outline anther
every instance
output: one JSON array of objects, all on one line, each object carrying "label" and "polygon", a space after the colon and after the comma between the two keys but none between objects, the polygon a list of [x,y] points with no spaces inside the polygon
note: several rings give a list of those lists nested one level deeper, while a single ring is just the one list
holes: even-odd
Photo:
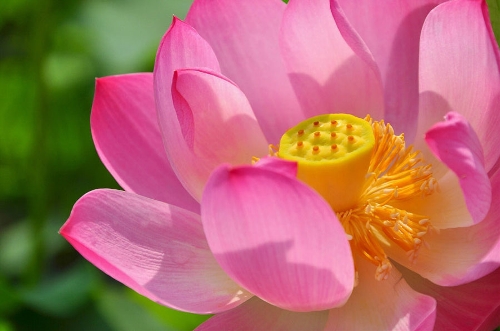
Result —
[{"label": "anther", "polygon": [[369,172],[365,175],[365,179],[369,179],[369,178],[377,176],[375,175],[377,174],[373,172]]},{"label": "anther", "polygon": [[429,190],[432,191],[434,190],[434,182],[431,180],[428,181],[429,186]]},{"label": "anther", "polygon": [[403,223],[399,224],[402,226],[400,227],[403,227],[406,231],[411,232],[414,230],[409,226]]},{"label": "anther", "polygon": [[429,221],[428,219],[421,219],[419,222],[420,225],[424,225],[430,222]]},{"label": "anther", "polygon": [[338,216],[346,232],[346,236],[354,250],[358,250],[376,266],[375,278],[379,280],[387,279],[391,271],[391,264],[384,252],[386,243],[397,245],[405,252],[412,264],[417,261],[418,253],[422,246],[428,245],[425,235],[434,231],[427,216],[415,214],[393,207],[398,200],[407,200],[427,195],[438,189],[438,183],[432,176],[431,165],[426,165],[421,156],[410,147],[406,148],[403,134],[395,137],[393,127],[383,122],[375,122],[368,116],[364,121],[347,114],[326,114],[306,120],[285,133],[280,140],[279,157],[298,162],[297,177],[307,183],[326,199]]},{"label": "anther", "polygon": [[394,131],[391,125],[388,125],[389,134],[392,136],[394,135]]}]

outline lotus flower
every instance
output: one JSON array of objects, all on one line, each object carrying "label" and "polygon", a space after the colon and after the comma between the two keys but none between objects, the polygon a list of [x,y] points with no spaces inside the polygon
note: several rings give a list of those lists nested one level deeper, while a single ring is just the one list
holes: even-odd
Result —
[{"label": "lotus flower", "polygon": [[500,132],[500,53],[494,39],[484,1],[404,1],[292,0],[286,5],[279,0],[195,0],[184,23],[176,17],[159,45],[154,72],[98,78],[91,118],[92,135],[101,160],[125,191],[100,189],[87,193],[75,205],[68,221],[63,226],[60,233],[89,261],[115,279],[156,302],[186,312],[216,314],[197,328],[201,330],[474,330],[489,330],[500,323],[500,203]]}]

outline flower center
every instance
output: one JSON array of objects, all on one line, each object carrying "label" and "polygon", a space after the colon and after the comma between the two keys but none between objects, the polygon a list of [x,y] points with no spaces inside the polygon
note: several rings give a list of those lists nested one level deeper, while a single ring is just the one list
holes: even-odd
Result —
[{"label": "flower center", "polygon": [[324,197],[334,210],[341,211],[355,206],[360,195],[361,191],[370,162],[372,151],[374,147],[374,135],[370,124],[366,121],[348,114],[328,114],[311,118],[300,123],[286,132],[281,138],[278,153],[281,158],[298,162],[298,172],[297,177],[312,187]]},{"label": "flower center", "polygon": [[413,151],[412,146],[406,148],[403,135],[395,135],[389,123],[373,121],[368,115],[364,120],[348,114],[328,114],[318,116],[305,120],[287,131],[281,138],[277,157],[298,162],[298,178],[316,190],[330,205],[336,213],[350,240],[352,251],[356,252],[377,266],[375,277],[379,280],[386,279],[391,271],[392,265],[383,248],[393,243],[405,250],[411,262],[415,262],[419,249],[424,242],[423,237],[431,227],[428,217],[397,208],[398,201],[404,201],[431,194],[437,189],[437,182],[432,175],[431,165],[425,163],[418,152]]}]

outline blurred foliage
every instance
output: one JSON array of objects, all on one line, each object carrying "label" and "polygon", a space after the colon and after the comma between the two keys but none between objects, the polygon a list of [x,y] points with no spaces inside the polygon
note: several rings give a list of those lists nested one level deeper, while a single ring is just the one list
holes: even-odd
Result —
[{"label": "blurred foliage", "polygon": [[[192,330],[207,317],[178,312],[156,304],[115,282],[80,257],[56,232],[69,215],[75,201],[86,192],[99,187],[119,188],[99,160],[91,140],[89,120],[95,77],[138,71],[152,71],[156,48],[161,37],[170,25],[173,14],[184,18],[191,0],[0,0],[0,331],[47,330],[103,330]],[[489,0],[495,32],[500,36],[500,0]]]},{"label": "blurred foliage", "polygon": [[488,7],[489,9],[492,26],[498,43],[500,44],[500,0],[487,0]]},{"label": "blurred foliage", "polygon": [[56,233],[67,218],[75,201],[86,192],[99,187],[120,188],[98,159],[92,142],[89,124],[89,116],[93,95],[95,77],[138,71],[152,71],[158,41],[170,25],[173,14],[183,18],[191,2],[184,0],[0,0],[0,296],[0,331],[25,330],[176,330],[191,330],[207,318],[190,314],[177,312],[151,302],[112,280],[83,259]]}]

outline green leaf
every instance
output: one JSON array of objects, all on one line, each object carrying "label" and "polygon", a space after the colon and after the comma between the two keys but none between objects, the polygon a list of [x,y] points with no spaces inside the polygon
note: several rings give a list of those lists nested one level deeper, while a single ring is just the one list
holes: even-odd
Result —
[{"label": "green leaf", "polygon": [[[19,276],[24,271],[32,249],[31,231],[28,218],[11,223],[0,231],[0,269],[3,273],[12,277]],[[68,246],[66,241],[57,232],[64,220],[54,215],[50,216],[41,232],[44,239],[45,245],[44,249],[48,255],[53,255],[63,248]],[[1,175],[1,166],[0,173]]]},{"label": "green leaf", "polygon": [[[6,315],[12,311],[17,309],[20,305],[21,302],[17,293],[8,282],[5,278],[0,275],[0,316]],[[0,326],[2,325],[1,320],[0,318]],[[0,331],[4,330],[0,327]]]},{"label": "green leaf", "polygon": [[31,248],[31,244],[29,231],[30,231],[28,222],[25,219],[12,224],[2,230],[0,234],[0,268],[4,274],[11,276],[16,276],[21,274],[24,270],[27,259],[28,261]]},{"label": "green leaf", "polygon": [[172,21],[172,14],[180,17],[184,17],[190,5],[190,1],[182,0],[152,0],[136,1],[132,0],[116,1],[106,1],[92,0],[84,3],[82,10],[82,24],[90,32],[88,36],[89,42],[92,48],[92,52],[102,65],[103,72],[107,75],[134,71],[146,61],[146,57],[150,54],[154,55],[162,36],[166,32]]},{"label": "green leaf", "polygon": [[0,318],[0,331],[14,331],[14,329],[12,325],[6,321]]},{"label": "green leaf", "polygon": [[139,294],[132,290],[128,289],[127,292],[128,297],[142,306],[166,324],[171,326],[180,331],[190,331],[196,328],[200,324],[209,318],[212,315],[199,315],[178,311],[158,304]]},{"label": "green leaf", "polygon": [[500,0],[487,0],[488,7],[490,15],[490,17],[493,29],[494,32],[496,37],[497,43],[500,44]]},{"label": "green leaf", "polygon": [[93,286],[97,276],[97,272],[94,267],[90,265],[86,262],[82,262],[68,271],[39,284],[35,289],[22,291],[22,297],[26,304],[37,310],[53,316],[57,316],[61,317],[70,315],[79,309],[90,297]]},{"label": "green leaf", "polygon": [[140,330],[157,331],[180,331],[180,330],[165,324],[158,318],[136,302],[132,301],[128,295],[121,290],[111,287],[107,287],[102,289],[98,292],[96,297],[97,309],[109,325],[116,331],[135,331]]}]

